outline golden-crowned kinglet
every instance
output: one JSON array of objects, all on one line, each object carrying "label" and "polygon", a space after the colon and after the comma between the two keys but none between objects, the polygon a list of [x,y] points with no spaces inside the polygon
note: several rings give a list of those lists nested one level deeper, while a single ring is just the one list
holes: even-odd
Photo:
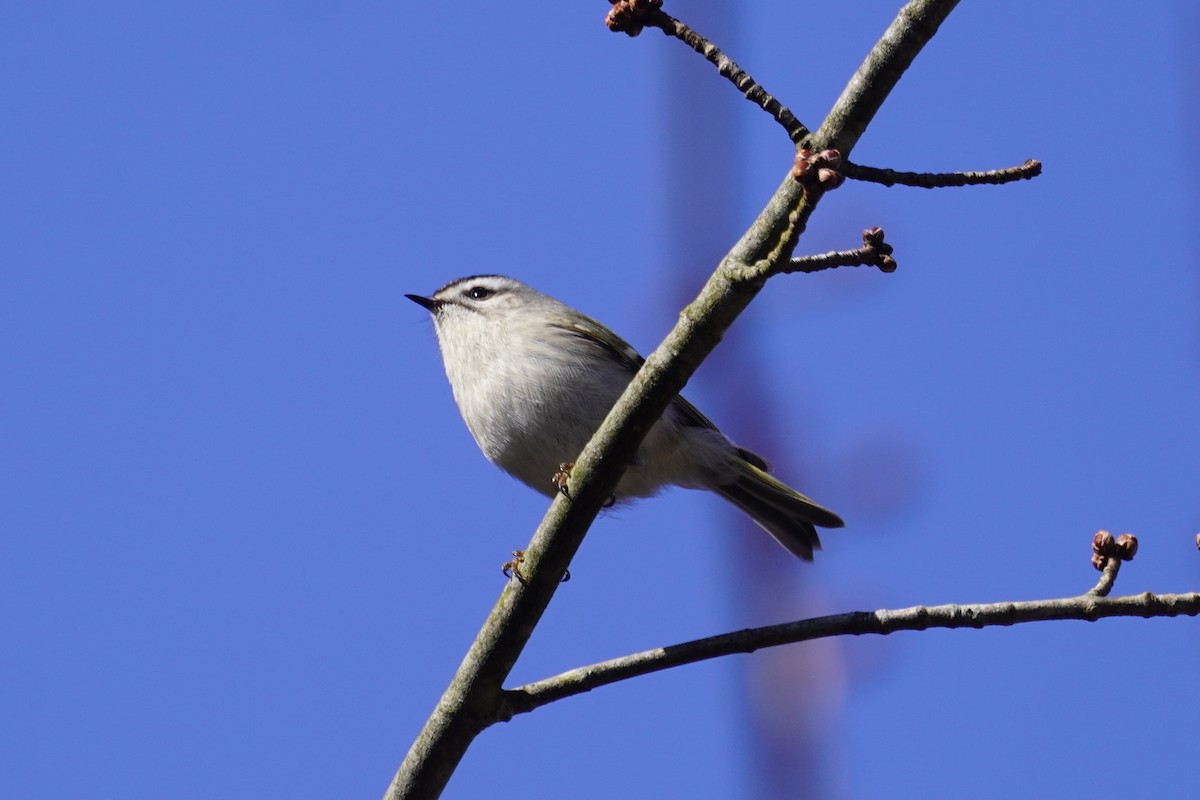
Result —
[{"label": "golden-crowned kinglet", "polygon": [[[606,327],[558,301],[506,276],[484,275],[456,279],[430,296],[405,295],[431,312],[453,395],[468,427],[486,458],[534,489],[553,497],[555,475],[561,464],[573,462],[644,361],[634,349]],[[808,561],[820,543],[814,526],[842,527],[842,519],[769,475],[764,459],[733,444],[687,400],[676,396],[647,436],[615,489],[617,501],[649,496],[670,485],[713,491],[741,509],[792,553]]]}]

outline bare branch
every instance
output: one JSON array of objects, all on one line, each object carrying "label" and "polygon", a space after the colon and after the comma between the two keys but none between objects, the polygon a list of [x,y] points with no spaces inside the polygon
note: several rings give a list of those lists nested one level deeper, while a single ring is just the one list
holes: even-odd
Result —
[{"label": "bare branch", "polygon": [[[389,799],[438,797],[475,736],[496,718],[503,704],[502,685],[549,603],[592,521],[605,503],[647,433],[737,317],[760,291],[770,271],[787,262],[822,192],[807,190],[788,175],[750,230],[738,242],[706,284],[698,298],[684,309],[675,328],[648,358],[575,463],[570,482],[571,499],[557,496],[528,546],[521,567],[524,583],[509,581],[456,674],[398,770],[384,797]],[[890,91],[956,5],[958,0],[910,0],[864,61],[820,129],[809,137],[813,151],[835,148],[847,156]]]},{"label": "bare branch", "polygon": [[887,186],[902,185],[923,188],[938,188],[974,185],[997,185],[1031,179],[1041,174],[1043,165],[1037,160],[1031,159],[1018,166],[982,172],[924,173],[903,172],[860,165],[845,161],[841,166],[841,172],[845,178],[881,184]]},{"label": "bare branch", "polygon": [[633,654],[576,669],[505,692],[504,720],[547,704],[612,683],[691,663],[760,649],[843,635],[885,634],[905,630],[979,628],[1031,622],[1074,619],[1089,621],[1118,616],[1165,617],[1200,615],[1200,593],[1154,595],[1149,593],[1112,599],[1107,598],[1122,562],[1132,560],[1137,551],[1137,539],[1129,533],[1115,538],[1106,531],[1099,531],[1092,540],[1092,564],[1103,573],[1098,585],[1076,597],[1030,601],[964,605],[918,606],[905,609],[851,612],[738,631]]},{"label": "bare branch", "polygon": [[[836,150],[842,158],[848,156],[892,89],[941,24],[956,7],[958,0],[910,0],[901,10],[852,77],[819,129],[805,140],[804,148],[816,152]],[[717,276],[742,283],[750,294],[743,304],[739,298],[734,317],[750,301],[768,275],[767,266],[788,260],[823,192],[798,182],[789,173],[758,218],[726,258]],[[726,328],[733,321],[716,320]]]},{"label": "bare branch", "polygon": [[884,232],[882,228],[876,227],[863,231],[863,247],[854,250],[829,252],[824,254],[799,257],[793,259],[787,264],[776,270],[774,274],[781,274],[801,272],[810,273],[832,268],[847,266],[874,266],[886,273],[894,272],[898,265],[892,255],[894,249],[884,241]]},{"label": "bare branch", "polygon": [[1149,593],[1113,598],[1098,597],[1090,593],[1075,597],[1028,601],[962,605],[918,606],[903,609],[849,612],[734,632],[641,652],[565,672],[506,692],[506,719],[549,703],[619,681],[691,663],[771,647],[842,635],[889,634],[894,632],[935,628],[953,629],[1004,626],[1040,621],[1065,620],[1094,621],[1110,617],[1167,617],[1200,615],[1200,593],[1158,595]]},{"label": "bare branch", "polygon": [[810,132],[790,110],[769,93],[744,70],[707,39],[681,21],[661,10],[662,0],[609,0],[613,5],[606,18],[606,25],[615,32],[623,32],[630,36],[637,36],[645,26],[657,27],[666,35],[679,39],[716,66],[720,75],[731,81],[747,99],[770,114],[785,130],[792,141],[798,145]]}]

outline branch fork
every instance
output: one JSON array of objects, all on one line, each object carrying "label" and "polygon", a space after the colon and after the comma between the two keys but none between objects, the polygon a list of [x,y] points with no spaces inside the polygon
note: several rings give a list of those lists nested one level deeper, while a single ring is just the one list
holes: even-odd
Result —
[{"label": "branch fork", "polygon": [[[663,0],[609,0],[611,7],[604,21],[609,30],[635,37],[647,26],[659,28],[666,35],[679,39],[716,66],[720,74],[732,82],[745,97],[770,114],[799,149],[792,175],[804,183],[802,175],[809,170],[804,161],[833,154],[833,160],[841,161],[837,150],[814,153],[804,147],[811,133],[795,115],[751,76],[702,35],[663,10]],[[995,185],[1031,179],[1041,174],[1042,163],[1031,158],[1022,165],[994,170],[941,173],[906,172],[860,165],[849,162],[815,165],[816,184],[826,191],[839,185],[846,178],[889,186],[902,185],[923,188],[939,188],[975,185]]]},{"label": "branch fork", "polygon": [[957,4],[958,0],[909,0],[861,64],[817,132],[810,132],[787,108],[709,41],[662,10],[661,0],[610,0],[607,27],[633,36],[653,26],[690,46],[784,128],[799,153],[793,167],[750,228],[729,252],[694,301],[681,312],[678,324],[647,360],[574,464],[570,500],[556,496],[518,565],[524,582],[510,581],[387,790],[387,799],[438,797],[474,738],[489,725],[557,699],[631,676],[722,655],[827,636],[990,625],[1053,619],[1097,619],[1110,616],[1171,616],[1200,614],[1200,594],[1106,597],[1128,544],[1114,555],[1103,542],[1102,583],[1080,597],[1044,601],[926,607],[836,615],[714,637],[629,656],[507,691],[502,686],[553,596],[585,534],[649,430],[736,319],[773,275],[853,265],[895,270],[895,261],[880,229],[866,230],[862,249],[793,259],[797,242],[824,193],[847,178],[924,187],[1003,183],[1035,177],[1042,167],[1034,161],[1006,170],[936,176],[876,169],[850,163],[849,155],[895,85]]},{"label": "branch fork", "polygon": [[1102,530],[1093,537],[1093,564],[1103,571],[1100,584],[1078,596],[1033,601],[927,606],[844,613],[737,631],[623,656],[572,670],[504,692],[504,701],[495,721],[506,721],[514,715],[529,712],[546,704],[627,679],[696,662],[765,648],[842,635],[885,634],[907,630],[980,628],[1038,621],[1065,620],[1096,621],[1103,618],[1122,616],[1200,616],[1200,593],[1160,594],[1145,593],[1115,598],[1107,598],[1122,562],[1131,560],[1137,550],[1137,539],[1129,533],[1116,538]]}]

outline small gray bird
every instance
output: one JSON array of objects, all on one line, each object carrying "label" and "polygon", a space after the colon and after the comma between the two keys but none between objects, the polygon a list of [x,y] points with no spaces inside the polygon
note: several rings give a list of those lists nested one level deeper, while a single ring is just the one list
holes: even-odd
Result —
[{"label": "small gray bird", "polygon": [[[432,313],[446,371],[460,412],[481,450],[490,461],[535,490],[553,497],[560,465],[573,462],[645,360],[628,344],[602,324],[514,279],[494,274],[460,278],[438,289],[432,297],[405,295]],[[669,485],[713,491],[742,510],[790,552],[807,561],[820,544],[815,527],[843,527],[841,518],[769,475],[769,465],[756,454],[733,444],[687,400],[676,396],[646,437],[615,490],[618,501],[649,496]]]}]

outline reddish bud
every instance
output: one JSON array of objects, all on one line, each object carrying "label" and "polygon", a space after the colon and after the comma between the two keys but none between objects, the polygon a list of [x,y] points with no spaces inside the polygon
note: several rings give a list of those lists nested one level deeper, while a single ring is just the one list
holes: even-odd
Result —
[{"label": "reddish bud", "polygon": [[615,32],[624,32],[631,37],[639,34],[643,30],[645,17],[662,6],[662,0],[610,0],[613,6],[606,16],[605,23],[608,28]]},{"label": "reddish bud", "polygon": [[1138,549],[1138,543],[1136,537],[1128,532],[1117,537],[1115,544],[1117,555],[1122,561],[1129,561],[1133,559]]},{"label": "reddish bud", "polygon": [[834,169],[827,167],[823,167],[818,170],[817,174],[818,182],[823,190],[831,190],[841,185],[844,181],[844,177]]},{"label": "reddish bud", "polygon": [[805,149],[801,149],[796,154],[791,174],[794,180],[800,181],[804,181],[807,177],[811,167],[814,154],[810,151]]},{"label": "reddish bud", "polygon": [[1094,567],[1099,570],[1103,569],[1108,559],[1119,555],[1116,546],[1114,537],[1107,531],[1101,530],[1094,535],[1092,545],[1093,555],[1091,561]]},{"label": "reddish bud", "polygon": [[827,149],[820,152],[818,157],[820,161],[829,166],[836,168],[841,165],[841,153],[836,149]]}]

